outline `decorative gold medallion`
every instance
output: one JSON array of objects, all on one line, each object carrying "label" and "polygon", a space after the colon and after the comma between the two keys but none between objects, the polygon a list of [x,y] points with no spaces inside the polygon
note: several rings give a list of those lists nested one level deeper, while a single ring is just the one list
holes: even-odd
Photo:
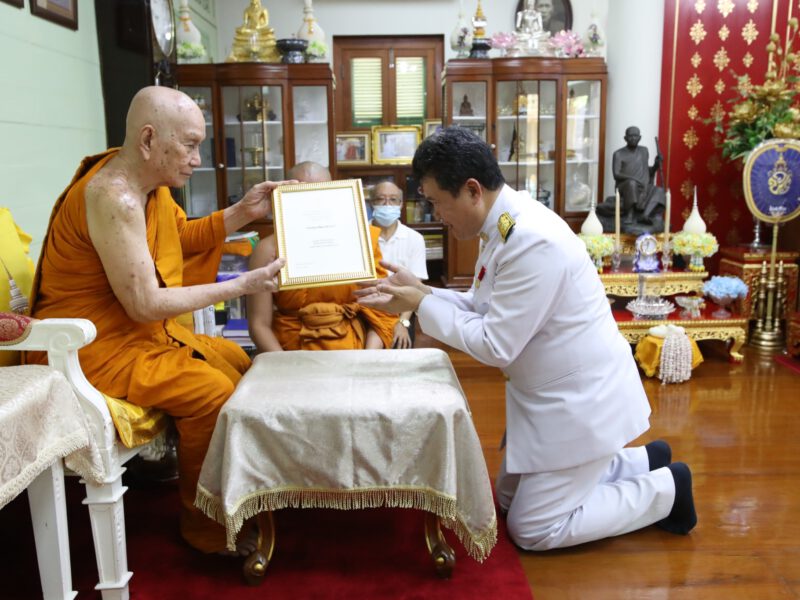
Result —
[{"label": "decorative gold medallion", "polygon": [[779,152],[779,156],[774,164],[773,169],[769,170],[768,184],[770,192],[774,195],[785,195],[791,186],[792,180],[792,175],[788,168],[782,152]]},{"label": "decorative gold medallion", "polygon": [[719,11],[725,19],[732,12],[734,8],[734,4],[732,0],[718,0],[717,6]]},{"label": "decorative gold medallion", "polygon": [[703,23],[699,20],[693,24],[690,29],[690,37],[697,46],[706,36],[706,32]]},{"label": "decorative gold medallion", "polygon": [[717,100],[711,109],[710,114],[714,121],[721,121],[724,117],[726,113],[724,107],[721,102]]},{"label": "decorative gold medallion", "polygon": [[685,161],[684,165],[687,171],[691,172],[694,168],[695,164],[694,160],[690,157]]},{"label": "decorative gold medallion", "polygon": [[713,63],[717,67],[719,71],[723,71],[730,63],[730,59],[725,48],[720,48],[714,55]]},{"label": "decorative gold medallion", "polygon": [[737,90],[743,95],[749,94],[753,87],[749,74],[745,74],[738,78],[737,86]]},{"label": "decorative gold medallion", "polygon": [[753,55],[749,52],[747,52],[742,58],[742,62],[746,68],[750,67],[754,61],[754,59]]},{"label": "decorative gold medallion", "polygon": [[684,133],[683,140],[684,144],[690,149],[697,145],[699,139],[693,127],[691,127]]},{"label": "decorative gold medallion", "polygon": [[714,86],[714,88],[717,94],[722,94],[725,90],[726,86],[724,81],[720,78],[721,79],[718,79]]},{"label": "decorative gold medallion", "polygon": [[755,13],[758,8],[759,3],[758,0],[748,0],[747,4],[746,5],[747,9],[752,13]]},{"label": "decorative gold medallion", "polygon": [[697,52],[695,52],[692,56],[690,60],[690,61],[692,65],[695,69],[701,64],[702,60],[702,59],[701,55]]},{"label": "decorative gold medallion", "polygon": [[719,38],[723,41],[727,40],[730,34],[730,31],[726,24],[724,25],[719,29],[718,34]]},{"label": "decorative gold medallion", "polygon": [[698,117],[699,111],[696,106],[693,105],[688,109],[687,113],[687,117],[688,116],[690,120],[694,120]]},{"label": "decorative gold medallion", "polygon": [[[687,199],[691,198],[694,188],[694,183],[690,178],[681,183],[680,190],[682,195]],[[685,208],[686,216],[688,216],[689,212],[689,208]]]},{"label": "decorative gold medallion", "polygon": [[759,33],[752,19],[750,19],[747,24],[743,27],[742,32],[742,36],[745,41],[750,46],[755,40],[758,37]]},{"label": "decorative gold medallion", "polygon": [[705,9],[706,5],[705,0],[697,0],[695,3],[695,9],[698,14],[701,14]]},{"label": "decorative gold medallion", "polygon": [[693,74],[691,78],[687,82],[686,87],[687,91],[693,98],[697,96],[702,90],[703,86],[697,74]]},{"label": "decorative gold medallion", "polygon": [[508,212],[503,212],[500,216],[498,220],[497,226],[501,236],[504,242],[506,242],[512,231],[515,224],[515,221]]}]

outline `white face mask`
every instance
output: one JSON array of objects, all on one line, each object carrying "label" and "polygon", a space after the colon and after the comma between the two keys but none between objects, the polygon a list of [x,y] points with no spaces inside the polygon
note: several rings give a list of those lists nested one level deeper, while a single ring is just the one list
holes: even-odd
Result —
[{"label": "white face mask", "polygon": [[377,206],[373,208],[372,218],[382,227],[387,227],[391,225],[400,218],[401,212],[401,206],[394,206],[384,205],[382,206]]}]

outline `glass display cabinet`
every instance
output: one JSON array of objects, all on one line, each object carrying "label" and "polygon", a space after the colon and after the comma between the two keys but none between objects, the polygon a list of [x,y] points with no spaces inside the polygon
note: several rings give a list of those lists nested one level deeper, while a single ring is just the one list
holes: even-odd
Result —
[{"label": "glass display cabinet", "polygon": [[196,169],[181,194],[184,207],[189,217],[200,217],[238,202],[254,184],[267,180],[276,181],[284,179],[286,170],[297,163],[310,160],[330,168],[333,151],[332,114],[332,75],[328,64],[303,64],[227,63],[215,65],[179,65],[177,77],[180,89],[193,98],[203,112],[206,122],[206,137],[200,148],[202,165]]},{"label": "glass display cabinet", "polygon": [[[532,201],[538,201],[559,214],[577,232],[593,201],[600,202],[603,180],[605,104],[607,73],[603,58],[564,59],[531,57],[527,58],[501,58],[489,60],[458,59],[447,62],[443,79],[444,95],[444,124],[470,128],[491,145],[507,183],[515,189],[528,192]],[[445,243],[445,272],[443,283],[450,287],[470,286],[477,253],[477,241],[459,241],[449,236]]]}]

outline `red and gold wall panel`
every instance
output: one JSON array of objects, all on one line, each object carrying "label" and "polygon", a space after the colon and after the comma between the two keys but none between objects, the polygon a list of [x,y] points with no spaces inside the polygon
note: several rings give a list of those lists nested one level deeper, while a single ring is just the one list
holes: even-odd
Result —
[{"label": "red and gold wall panel", "polygon": [[[753,220],[742,197],[742,160],[732,162],[722,157],[719,145],[721,134],[714,132],[713,118],[732,109],[728,101],[737,95],[737,87],[763,83],[768,61],[766,46],[774,29],[784,40],[789,17],[798,15],[797,0],[665,0],[665,20],[661,94],[659,140],[667,144],[662,150],[665,160],[665,176],[672,195],[672,231],[679,230],[691,207],[693,188],[697,186],[700,211],[711,232],[716,235],[721,245],[748,243],[753,240]],[[762,241],[770,236],[762,232]]]}]

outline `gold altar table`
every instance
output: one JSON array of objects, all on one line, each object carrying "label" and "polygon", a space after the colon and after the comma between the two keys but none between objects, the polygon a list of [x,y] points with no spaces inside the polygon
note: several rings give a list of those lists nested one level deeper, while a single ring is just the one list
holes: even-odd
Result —
[{"label": "gold altar table", "polygon": [[[768,250],[757,251],[743,246],[725,247],[720,249],[721,259],[719,269],[719,274],[739,277],[747,284],[751,291],[744,299],[737,300],[736,304],[738,312],[749,319],[755,318],[752,312],[754,293],[756,289],[763,262],[766,261],[769,268],[770,254]],[[776,262],[783,261],[786,286],[785,305],[787,314],[797,308],[798,280],[798,266],[796,261],[800,258],[800,253],[793,251],[780,251],[776,253]]]},{"label": "gold altar table", "polygon": [[731,360],[739,363],[743,358],[740,350],[746,340],[748,329],[748,319],[734,314],[728,319],[717,319],[710,315],[718,308],[708,301],[699,318],[694,319],[683,316],[683,311],[677,310],[670,314],[666,320],[646,319],[635,319],[632,313],[624,309],[613,309],[612,312],[619,329],[622,334],[629,343],[636,344],[647,335],[651,327],[667,323],[683,327],[688,337],[694,341],[709,340],[719,340],[728,344],[728,350]]},{"label": "gold altar table", "polygon": [[259,354],[221,411],[199,478],[196,503],[206,514],[226,527],[228,548],[233,549],[244,521],[255,516],[259,525],[259,549],[244,562],[245,579],[252,584],[261,582],[275,546],[273,513],[284,508],[332,508],[346,510],[380,507],[414,508],[425,511],[425,540],[438,575],[450,576],[456,557],[442,535],[440,524],[453,530],[471,557],[482,562],[496,544],[497,526],[492,490],[480,443],[464,396],[447,354],[437,349],[406,350],[300,351]]}]

